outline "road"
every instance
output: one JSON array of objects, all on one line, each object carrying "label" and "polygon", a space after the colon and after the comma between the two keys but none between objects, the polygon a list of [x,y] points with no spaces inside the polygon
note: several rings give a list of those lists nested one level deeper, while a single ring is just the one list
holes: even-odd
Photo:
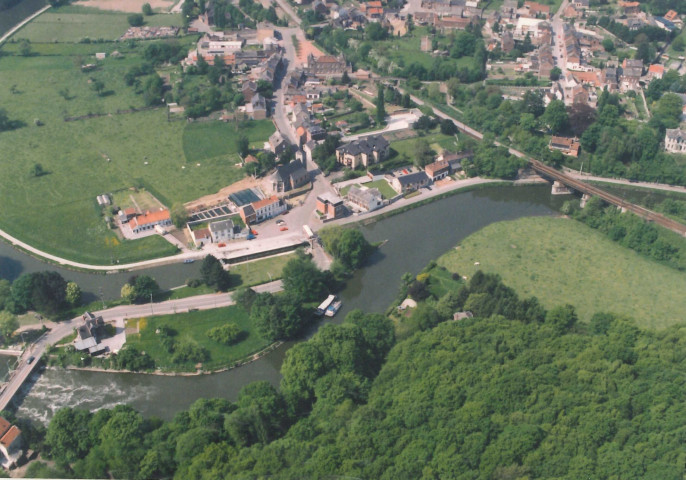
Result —
[{"label": "road", "polygon": [[297,14],[293,8],[288,2],[287,0],[276,0],[276,2],[283,10],[288,16],[290,16],[294,23],[299,26],[301,25],[302,21]]},{"label": "road", "polygon": [[553,56],[555,57],[556,65],[562,72],[559,79],[560,86],[562,87],[563,95],[567,96],[565,91],[567,84],[566,80],[568,71],[566,67],[566,58],[564,50],[564,45],[562,37],[563,30],[562,26],[564,22],[562,19],[562,15],[564,11],[569,5],[569,0],[564,0],[554,15],[551,22],[553,46]]},{"label": "road", "polygon": [[[230,293],[218,293],[156,303],[119,306],[109,309],[92,312],[97,316],[102,316],[106,323],[117,319],[136,318],[152,315],[159,315],[186,312],[192,309],[204,310],[228,306],[234,303]],[[41,337],[20,355],[18,368],[12,372],[9,383],[5,385],[0,394],[0,410],[4,410],[39,362],[37,361],[45,352],[47,348],[71,333],[73,329],[82,324],[81,316],[70,320],[56,324],[49,332]],[[253,288],[256,292],[261,293],[267,292],[274,293],[282,290],[282,284],[280,280],[258,286]],[[31,356],[36,359],[29,364],[28,360]],[[34,326],[40,329],[40,324]]]}]

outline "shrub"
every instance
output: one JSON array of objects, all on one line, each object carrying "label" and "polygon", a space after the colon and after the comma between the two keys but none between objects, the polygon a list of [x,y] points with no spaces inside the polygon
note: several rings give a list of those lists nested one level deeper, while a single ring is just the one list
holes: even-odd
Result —
[{"label": "shrub", "polygon": [[209,330],[206,333],[209,338],[217,342],[225,345],[229,345],[237,342],[241,334],[240,328],[234,323],[227,323],[227,324],[216,327]]}]

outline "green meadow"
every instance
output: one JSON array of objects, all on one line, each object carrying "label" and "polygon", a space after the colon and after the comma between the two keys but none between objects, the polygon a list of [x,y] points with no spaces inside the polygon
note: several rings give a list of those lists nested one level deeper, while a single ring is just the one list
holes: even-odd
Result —
[{"label": "green meadow", "polygon": [[683,293],[686,289],[686,274],[643,257],[611,241],[601,233],[573,220],[562,218],[538,217],[495,223],[468,237],[456,248],[440,258],[438,264],[469,278],[478,270],[500,274],[505,284],[515,289],[521,297],[536,296],[546,308],[568,303],[575,307],[582,321],[588,321],[595,312],[611,312],[631,316],[641,327],[662,328],[685,320]]},{"label": "green meadow", "polygon": [[[127,30],[126,15],[68,6],[42,15],[16,34],[16,38],[32,38],[30,56],[19,55],[19,43],[6,43],[0,50],[0,107],[21,127],[0,133],[0,228],[39,249],[76,261],[103,265],[123,263],[173,254],[177,249],[160,237],[131,241],[120,240],[105,224],[103,212],[97,205],[95,196],[133,187],[143,187],[167,206],[192,200],[225,187],[244,176],[236,165],[236,132],[247,134],[254,146],[261,145],[275,129],[269,120],[239,125],[210,122],[187,123],[183,120],[168,121],[166,106],[145,109],[143,98],[122,79],[130,67],[143,61],[142,51],[149,41],[130,42],[70,43],[77,40],[74,31],[84,36],[80,26],[70,27],[64,18],[75,20],[82,17],[106,38],[116,38]],[[62,26],[54,31],[64,34],[54,43],[53,34],[41,39],[31,33],[33,28],[44,33],[40,21],[53,26],[57,14]],[[155,15],[145,20],[173,24],[178,20],[174,15]],[[33,166],[39,163],[47,174],[37,177],[32,175]],[[190,47],[197,37],[177,38],[184,47]],[[80,64],[96,64],[95,70],[83,73]],[[92,87],[98,80],[105,86],[100,94]],[[109,54],[104,60],[95,60],[96,51]],[[120,57],[109,55],[116,50]]]}]

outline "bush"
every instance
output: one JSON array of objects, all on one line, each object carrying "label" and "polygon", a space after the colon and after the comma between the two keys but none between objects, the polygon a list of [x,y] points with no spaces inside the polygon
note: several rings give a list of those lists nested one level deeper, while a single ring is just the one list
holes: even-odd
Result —
[{"label": "bush", "polygon": [[237,343],[241,334],[240,328],[234,323],[227,323],[227,324],[210,329],[206,333],[209,338],[219,343],[226,345]]},{"label": "bush", "polygon": [[144,23],[144,18],[142,14],[132,14],[127,17],[127,19],[129,24],[134,27],[138,27],[143,25]]}]

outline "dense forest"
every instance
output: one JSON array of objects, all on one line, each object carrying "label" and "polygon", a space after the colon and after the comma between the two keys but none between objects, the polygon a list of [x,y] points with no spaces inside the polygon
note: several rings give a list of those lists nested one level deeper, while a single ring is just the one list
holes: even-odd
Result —
[{"label": "dense forest", "polygon": [[[477,272],[466,285],[459,275],[431,265],[418,276],[404,275],[399,298],[409,295],[421,302],[411,313],[394,311],[390,316],[352,311],[341,325],[325,325],[313,338],[290,349],[282,369],[283,378],[279,390],[262,381],[243,388],[237,401],[201,400],[169,422],[144,418],[124,405],[92,414],[78,409],[61,409],[53,419],[43,440],[35,441],[57,464],[53,467],[37,462],[28,472],[35,476],[208,479],[231,478],[319,478],[330,475],[363,478],[499,478],[619,478],[683,479],[686,412],[682,400],[686,392],[681,377],[686,354],[686,332],[681,325],[657,332],[639,330],[631,320],[604,313],[596,314],[589,324],[578,323],[573,306],[565,305],[545,311],[534,298],[521,299],[496,276]],[[454,311],[470,310],[475,317],[452,322]]]}]

